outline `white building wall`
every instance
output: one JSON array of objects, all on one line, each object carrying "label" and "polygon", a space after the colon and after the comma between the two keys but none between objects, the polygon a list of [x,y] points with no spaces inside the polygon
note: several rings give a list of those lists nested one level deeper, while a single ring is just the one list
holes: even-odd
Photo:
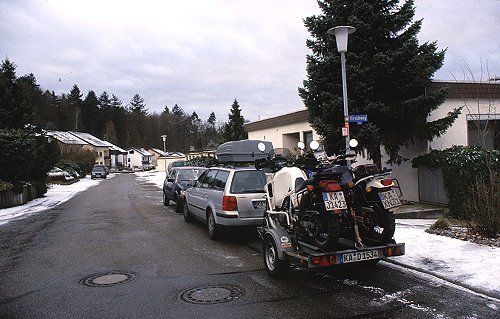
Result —
[{"label": "white building wall", "polygon": [[439,109],[434,111],[428,118],[428,121],[432,121],[445,116],[455,108],[462,106],[464,106],[460,115],[454,123],[442,136],[435,139],[429,143],[429,148],[442,150],[453,146],[454,145],[468,145],[468,139],[467,116],[482,115],[492,115],[497,114],[497,110],[500,105],[500,101],[496,100],[477,100],[472,99],[468,100],[448,99]]},{"label": "white building wall", "polygon": [[312,131],[313,135],[313,140],[317,140],[320,139],[319,135],[312,129],[308,122],[303,123],[296,123],[288,125],[274,127],[274,128],[248,132],[248,140],[267,140],[272,142],[274,148],[281,148],[285,147],[289,148],[291,147],[283,145],[292,143],[290,139],[284,135],[296,133],[300,134],[300,140],[304,139],[303,133]]}]

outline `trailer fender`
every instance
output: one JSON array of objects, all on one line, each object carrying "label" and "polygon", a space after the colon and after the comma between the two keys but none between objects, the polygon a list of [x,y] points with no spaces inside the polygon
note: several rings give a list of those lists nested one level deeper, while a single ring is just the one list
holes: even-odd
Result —
[{"label": "trailer fender", "polygon": [[[276,245],[279,259],[281,260],[285,259],[286,256],[284,252],[288,252],[293,253],[294,249],[290,236],[286,230],[282,228],[275,229],[269,229],[266,233],[263,238],[268,237],[272,237]],[[263,246],[263,250],[265,249]]]}]

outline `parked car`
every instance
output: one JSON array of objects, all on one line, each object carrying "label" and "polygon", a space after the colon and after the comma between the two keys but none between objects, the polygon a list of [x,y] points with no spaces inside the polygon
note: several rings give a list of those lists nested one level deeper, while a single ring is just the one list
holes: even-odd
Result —
[{"label": "parked car", "polygon": [[181,214],[184,202],[183,195],[184,197],[184,192],[187,188],[192,186],[194,183],[207,168],[201,167],[173,167],[167,174],[163,184],[163,204],[168,207],[170,201],[174,201],[176,205],[176,211]]},{"label": "parked car", "polygon": [[51,182],[58,181],[69,181],[74,179],[74,177],[68,172],[61,169],[57,167],[54,167],[53,169],[49,171],[48,175],[49,181],[53,181]]},{"label": "parked car", "polygon": [[102,178],[106,179],[108,174],[108,169],[103,165],[94,165],[94,166],[91,172],[91,179],[98,178]]},{"label": "parked car", "polygon": [[208,232],[210,238],[214,239],[218,237],[223,227],[232,226],[255,226],[262,225],[264,220],[264,213],[266,208],[265,193],[264,189],[266,181],[266,177],[263,171],[250,167],[233,168],[223,167],[213,167],[204,172],[198,179],[193,186],[185,191],[185,201],[183,209],[184,220],[189,223],[193,217],[207,224]]},{"label": "parked car", "polygon": [[167,173],[170,172],[171,169],[175,167],[183,167],[187,165],[187,161],[183,160],[179,160],[171,162],[168,164]]}]

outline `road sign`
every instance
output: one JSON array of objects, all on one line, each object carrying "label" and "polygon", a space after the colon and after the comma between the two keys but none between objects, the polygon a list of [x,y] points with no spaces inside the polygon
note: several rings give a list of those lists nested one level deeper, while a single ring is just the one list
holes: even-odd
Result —
[{"label": "road sign", "polygon": [[342,127],[342,136],[344,136],[344,137],[349,135],[349,127]]},{"label": "road sign", "polygon": [[363,123],[368,121],[368,117],[367,114],[351,114],[353,115],[349,115],[349,122],[355,122],[359,125]]}]

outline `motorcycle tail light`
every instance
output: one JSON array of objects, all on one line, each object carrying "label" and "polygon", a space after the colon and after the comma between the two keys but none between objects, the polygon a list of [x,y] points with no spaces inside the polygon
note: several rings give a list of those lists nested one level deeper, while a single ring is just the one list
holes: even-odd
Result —
[{"label": "motorcycle tail light", "polygon": [[321,181],[319,182],[319,186],[325,191],[338,191],[342,189],[339,183],[336,181],[326,180],[328,181]]},{"label": "motorcycle tail light", "polygon": [[223,196],[223,198],[222,209],[225,211],[236,211],[238,210],[237,205],[237,198],[234,196]]},{"label": "motorcycle tail light", "polygon": [[383,179],[382,181],[381,179],[381,184],[384,186],[392,186],[393,184],[393,180],[391,179]]}]

